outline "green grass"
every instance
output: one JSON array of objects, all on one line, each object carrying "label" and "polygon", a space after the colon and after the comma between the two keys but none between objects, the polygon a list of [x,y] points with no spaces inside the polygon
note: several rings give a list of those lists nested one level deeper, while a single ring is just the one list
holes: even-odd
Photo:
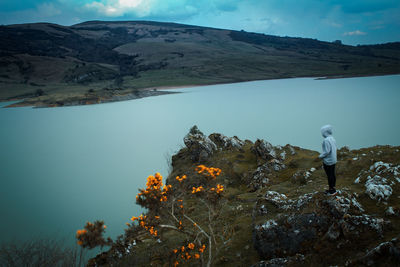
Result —
[{"label": "green grass", "polygon": [[[243,151],[225,150],[215,153],[208,161],[206,165],[222,168],[222,175],[216,179],[218,183],[222,183],[225,187],[221,204],[217,210],[219,215],[213,223],[216,230],[228,229],[230,234],[226,245],[222,247],[218,254],[214,256],[213,266],[238,266],[249,266],[261,260],[253,246],[252,233],[254,224],[263,223],[269,219],[275,218],[283,211],[266,201],[262,198],[269,189],[286,195],[289,199],[295,199],[307,193],[320,192],[315,195],[315,200],[325,198],[323,192],[327,187],[327,179],[322,167],[322,162],[317,159],[318,152],[299,148],[295,148],[296,154],[291,156],[288,152],[285,162],[287,169],[270,174],[272,181],[271,185],[254,191],[249,187],[248,178],[257,166],[257,159],[250,149],[252,144],[248,142],[243,146]],[[388,217],[385,213],[386,207],[391,206],[400,208],[400,199],[397,193],[393,194],[386,205],[371,199],[366,195],[364,185],[353,183],[361,169],[368,169],[370,165],[377,161],[381,161],[400,164],[400,158],[399,147],[381,146],[349,151],[340,150],[338,154],[339,160],[337,164],[337,189],[350,191],[358,194],[358,199],[367,214],[391,220],[391,228],[385,230],[384,238],[380,240],[370,238],[368,234],[364,235],[359,245],[364,248],[372,248],[381,242],[397,236],[400,229],[400,219],[396,217]],[[122,266],[127,266],[133,262],[139,266],[147,266],[151,263],[161,266],[171,264],[168,259],[172,249],[180,246],[185,240],[185,236],[174,231],[163,231],[162,242],[158,243],[145,232],[139,230],[140,234],[135,238],[140,241],[131,254],[117,262]],[[312,265],[317,265],[323,262],[327,264],[344,264],[341,259],[354,258],[355,253],[361,253],[355,248],[343,247],[339,249],[321,239],[314,244],[314,249],[322,254],[313,254],[312,258],[307,258],[306,263]],[[174,178],[178,175],[187,174],[189,178],[186,182],[188,187],[198,179],[193,170],[196,165],[187,156],[187,149],[183,148],[174,159],[174,167],[167,180],[178,192],[183,193]],[[186,213],[208,231],[208,210],[197,198],[188,192],[183,195]],[[299,170],[308,170],[313,167],[317,169],[305,184],[292,182],[292,175]],[[254,207],[262,204],[266,205],[268,213],[261,216],[253,214]],[[182,266],[199,266],[196,262],[190,261]],[[395,192],[399,192],[400,188],[398,184],[393,188]],[[310,206],[311,212],[316,207]],[[352,159],[358,156],[358,160]]]}]

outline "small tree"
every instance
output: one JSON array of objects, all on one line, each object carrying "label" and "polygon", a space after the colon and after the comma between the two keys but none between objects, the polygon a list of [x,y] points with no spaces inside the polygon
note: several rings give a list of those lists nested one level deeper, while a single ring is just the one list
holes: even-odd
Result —
[{"label": "small tree", "polygon": [[[184,174],[176,177],[177,185],[163,185],[161,173],[157,173],[148,177],[145,189],[140,189],[136,197],[136,203],[141,206],[147,209],[147,213],[132,217],[128,226],[132,227],[136,225],[148,232],[150,236],[157,240],[162,241],[164,233],[168,230],[178,232],[183,237],[180,245],[172,249],[169,255],[171,263],[176,266],[183,262],[191,260],[199,260],[202,266],[210,266],[221,248],[228,244],[232,233],[229,227],[219,224],[217,220],[221,210],[221,202],[225,188],[222,184],[217,183],[216,178],[222,173],[221,169],[200,165],[195,168],[196,174],[191,178]],[[112,245],[113,241],[109,238],[105,240],[102,236],[106,227],[102,221],[97,221],[94,223],[87,223],[84,229],[78,230],[77,234],[78,244],[85,248],[93,248],[97,246]],[[194,198],[203,204],[208,215],[205,221],[197,221],[188,215],[185,208],[185,204],[188,200]],[[185,184],[188,180],[192,180],[192,185],[189,187]],[[196,205],[196,209],[201,208]]]}]

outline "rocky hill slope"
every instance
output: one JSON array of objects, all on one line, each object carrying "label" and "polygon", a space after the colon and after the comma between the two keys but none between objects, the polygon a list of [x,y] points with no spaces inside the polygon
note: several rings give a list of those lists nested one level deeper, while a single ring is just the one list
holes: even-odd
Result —
[{"label": "rocky hill slope", "polygon": [[289,145],[282,147],[273,145],[264,140],[249,141],[217,134],[205,135],[194,126],[184,139],[185,147],[172,157],[172,170],[166,181],[166,186],[162,187],[161,176],[157,174],[148,178],[146,189],[141,190],[137,197],[137,203],[147,208],[146,214],[133,218],[125,232],[112,246],[109,251],[101,254],[90,261],[88,265],[149,266],[346,266],[396,266],[400,261],[400,147],[380,146],[353,150],[343,147],[338,152],[337,175],[337,196],[330,196],[323,193],[327,186],[326,176],[317,157],[318,152]]},{"label": "rocky hill slope", "polygon": [[25,99],[24,105],[55,105],[88,104],[147,96],[153,93],[144,93],[139,89],[167,86],[196,85],[294,77],[337,77],[391,74],[400,73],[400,43],[362,46],[352,46],[344,45],[339,41],[331,43],[312,39],[283,37],[237,31],[225,30],[178,24],[141,21],[123,21],[115,22],[91,21],[67,27],[46,23],[0,26],[0,101],[15,99]]}]

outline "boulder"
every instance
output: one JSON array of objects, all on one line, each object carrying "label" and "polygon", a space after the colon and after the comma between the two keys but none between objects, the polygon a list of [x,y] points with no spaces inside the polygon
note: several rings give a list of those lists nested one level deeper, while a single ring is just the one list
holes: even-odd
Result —
[{"label": "boulder", "polygon": [[354,183],[363,183],[365,186],[365,192],[370,198],[386,204],[389,199],[394,192],[393,191],[394,185],[400,183],[400,165],[395,165],[391,163],[386,163],[379,161],[372,164],[366,171],[365,169],[360,171],[357,178],[355,179]]},{"label": "boulder", "polygon": [[275,267],[294,266],[292,265],[299,266],[304,265],[304,261],[305,259],[304,255],[300,254],[297,254],[297,255],[289,257],[281,258],[276,258],[266,261],[261,261],[251,266],[252,267]]},{"label": "boulder", "polygon": [[269,184],[270,183],[270,179],[269,175],[271,174],[271,169],[267,166],[269,165],[265,164],[260,166],[253,172],[251,181],[250,182],[250,186],[255,190],[256,190],[265,186]]},{"label": "boulder", "polygon": [[244,145],[244,141],[240,140],[237,136],[232,137],[228,137],[222,134],[216,133],[214,133],[209,136],[209,139],[221,150],[225,149],[230,150],[241,150],[243,145]]},{"label": "boulder", "polygon": [[212,154],[217,150],[216,144],[212,141],[199,130],[197,126],[193,126],[190,130],[188,134],[184,138],[184,145],[188,148],[190,155],[191,160],[194,162],[203,162],[207,161]]},{"label": "boulder", "polygon": [[266,161],[267,161],[278,158],[277,157],[276,152],[274,148],[271,143],[261,139],[257,139],[252,148],[251,149],[252,152],[255,153],[256,157],[259,159]]},{"label": "boulder", "polygon": [[398,236],[390,241],[381,243],[377,246],[372,249],[367,251],[364,255],[354,260],[348,261],[345,266],[398,266],[400,262],[400,240]]},{"label": "boulder", "polygon": [[278,209],[278,215],[273,218],[269,217],[264,223],[259,223],[254,226],[253,233],[254,246],[262,259],[269,259],[293,256],[299,253],[304,254],[312,252],[322,242],[353,243],[356,247],[358,241],[366,239],[374,239],[381,238],[389,222],[364,213],[364,209],[357,200],[355,195],[343,190],[339,191],[336,197],[327,196],[320,192],[306,194],[294,199],[289,199],[286,195],[273,191],[267,191],[264,202],[258,202],[256,208],[257,214],[265,216],[270,215],[260,210]]}]

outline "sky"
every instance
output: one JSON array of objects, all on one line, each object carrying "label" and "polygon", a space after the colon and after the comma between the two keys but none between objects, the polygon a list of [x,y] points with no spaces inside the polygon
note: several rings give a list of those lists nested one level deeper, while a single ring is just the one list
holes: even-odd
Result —
[{"label": "sky", "polygon": [[400,41],[400,0],[0,0],[0,24],[6,25],[11,24],[42,22],[47,22],[65,25],[71,25],[90,20],[146,20],[182,23],[186,24],[261,33],[281,36],[302,37],[328,41],[340,40],[345,44],[355,45],[360,44],[373,44]]}]

